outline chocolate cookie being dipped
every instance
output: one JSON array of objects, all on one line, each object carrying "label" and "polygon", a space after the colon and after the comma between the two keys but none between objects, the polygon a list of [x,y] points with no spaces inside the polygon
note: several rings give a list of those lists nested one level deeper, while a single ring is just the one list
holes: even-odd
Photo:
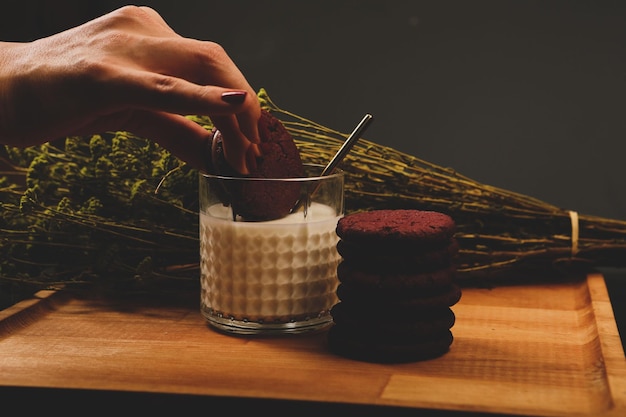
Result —
[{"label": "chocolate cookie being dipped", "polygon": [[258,125],[261,142],[259,146],[261,155],[256,160],[256,166],[251,169],[249,175],[242,175],[230,166],[225,157],[222,135],[219,130],[213,130],[208,170],[211,174],[229,177],[248,177],[251,181],[224,181],[223,202],[231,204],[235,215],[240,216],[247,221],[265,221],[285,217],[291,210],[300,197],[300,187],[298,183],[288,181],[280,182],[269,182],[255,181],[254,178],[295,178],[304,176],[304,169],[299,151],[292,137],[280,121],[267,111],[262,110]]}]

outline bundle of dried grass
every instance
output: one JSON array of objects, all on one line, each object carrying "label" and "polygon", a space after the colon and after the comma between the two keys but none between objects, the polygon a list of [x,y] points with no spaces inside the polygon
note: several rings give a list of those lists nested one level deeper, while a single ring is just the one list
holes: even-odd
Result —
[{"label": "bundle of dried grass", "polygon": [[[616,220],[581,214],[560,208],[532,197],[481,183],[464,176],[452,169],[438,166],[418,158],[361,138],[340,166],[346,173],[346,206],[348,211],[384,208],[413,208],[445,212],[454,218],[458,227],[457,237],[460,243],[459,278],[468,282],[483,278],[508,278],[527,275],[529,273],[549,276],[562,272],[569,274],[585,274],[595,267],[626,267],[626,221]],[[277,106],[262,90],[260,96],[267,108],[277,115],[296,138],[303,157],[308,162],[324,163],[330,159],[345,139],[346,135],[310,121]]]},{"label": "bundle of dried grass", "polygon": [[[4,153],[5,172],[0,178],[0,289],[26,285],[28,290],[75,284],[96,284],[123,290],[182,285],[185,281],[195,287],[198,276],[198,173],[149,140],[122,131],[87,137],[69,137],[62,141],[21,150],[7,147]],[[479,183],[456,172],[361,138],[340,166],[346,172],[346,211],[384,208],[413,208],[446,212],[454,218],[458,226],[459,254],[459,280],[469,285],[482,277],[501,283],[514,276],[553,275],[564,267],[569,277],[574,273],[585,273],[592,267],[626,267],[626,222],[577,214],[524,195]],[[264,107],[281,119],[296,140],[304,162],[326,164],[341,146],[348,135],[328,128],[280,108],[261,89],[259,96]],[[191,117],[208,129],[212,127],[209,118]]]}]

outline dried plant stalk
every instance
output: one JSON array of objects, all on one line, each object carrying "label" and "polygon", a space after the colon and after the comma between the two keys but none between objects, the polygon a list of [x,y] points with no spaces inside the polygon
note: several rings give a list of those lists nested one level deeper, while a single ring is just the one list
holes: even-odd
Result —
[{"label": "dried plant stalk", "polygon": [[[440,211],[449,214],[455,219],[458,229],[457,237],[460,243],[459,266],[459,279],[506,277],[530,272],[551,274],[564,270],[568,273],[585,273],[596,267],[626,267],[626,221],[616,220],[574,213],[532,197],[475,181],[449,168],[445,168],[399,151],[361,138],[340,166],[346,173],[346,207],[348,211],[386,208],[411,208]],[[327,128],[279,107],[262,90],[260,96],[268,109],[281,119],[298,143],[303,159],[308,162],[323,163],[331,158],[348,135]]]},{"label": "dried plant stalk", "polygon": [[[97,285],[126,291],[176,287],[188,283],[195,288],[198,277],[199,248],[198,233],[198,173],[147,138],[139,138],[126,132],[110,132],[89,137],[68,137],[63,141],[21,150],[7,147],[0,156],[0,296],[7,287],[23,285],[33,289],[64,285]],[[502,284],[517,274],[525,278],[544,273],[547,277],[564,268],[568,277],[599,267],[626,267],[626,222],[581,214],[574,223],[570,212],[534,198],[477,182],[456,172],[365,139],[360,139],[340,166],[346,173],[346,212],[385,208],[411,208],[440,211],[452,215],[458,227],[460,282],[469,285],[483,277]],[[327,164],[348,136],[278,107],[262,89],[258,94],[263,106],[279,118],[294,137],[305,162]],[[207,117],[189,116],[209,130],[213,127]]]}]

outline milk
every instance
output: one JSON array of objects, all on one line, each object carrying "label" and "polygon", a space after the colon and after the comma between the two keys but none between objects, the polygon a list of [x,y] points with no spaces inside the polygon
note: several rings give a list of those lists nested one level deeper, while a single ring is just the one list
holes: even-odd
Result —
[{"label": "milk", "polygon": [[333,208],[313,202],[305,217],[302,211],[277,220],[258,222],[233,221],[231,209],[220,204],[213,205],[200,214],[201,290],[201,310],[209,323],[221,328],[236,327],[241,334],[241,329],[261,329],[308,328],[330,323],[329,309],[336,303],[337,267],[340,258],[336,249],[338,238],[335,231],[339,218]]}]

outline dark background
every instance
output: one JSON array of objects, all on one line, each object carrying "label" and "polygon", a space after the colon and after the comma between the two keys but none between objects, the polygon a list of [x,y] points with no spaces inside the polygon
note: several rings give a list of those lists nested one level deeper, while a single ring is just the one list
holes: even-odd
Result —
[{"label": "dark background", "polygon": [[[479,181],[537,197],[551,203],[583,213],[626,219],[626,181],[623,158],[626,153],[626,1],[456,1],[346,0],[286,1],[232,0],[226,1],[163,0],[144,2],[158,10],[179,34],[222,44],[256,89],[264,87],[278,105],[338,130],[349,132],[367,111],[376,118],[365,137],[444,166],[448,166]],[[0,40],[26,40],[63,30],[126,3],[112,0],[72,1],[7,1],[0,17]]]},{"label": "dark background", "polygon": [[[269,1],[249,0],[211,1],[160,0],[142,3],[154,7],[180,35],[221,43],[257,90],[263,86],[278,105],[335,129],[348,133],[367,111],[376,118],[364,137],[458,171],[476,180],[532,196],[581,213],[626,220],[626,175],[623,162],[626,151],[626,2],[618,1],[361,0]],[[69,28],[126,3],[118,0],[47,1],[5,0],[0,15],[0,40],[26,41]],[[626,272],[619,270],[605,270],[607,282],[621,336],[626,333]]]},{"label": "dark background", "polygon": [[[626,176],[623,164],[626,153],[626,1],[457,1],[345,0],[287,1],[283,0],[177,1],[148,1],[180,35],[220,42],[243,71],[255,89],[265,88],[277,105],[338,130],[349,132],[365,113],[372,113],[376,119],[364,137],[458,171],[476,180],[536,197],[559,206],[587,214],[626,220]],[[7,1],[0,16],[0,40],[26,41],[74,26],[126,3],[119,1]],[[605,271],[620,329],[626,306],[626,274],[615,270]]]}]

